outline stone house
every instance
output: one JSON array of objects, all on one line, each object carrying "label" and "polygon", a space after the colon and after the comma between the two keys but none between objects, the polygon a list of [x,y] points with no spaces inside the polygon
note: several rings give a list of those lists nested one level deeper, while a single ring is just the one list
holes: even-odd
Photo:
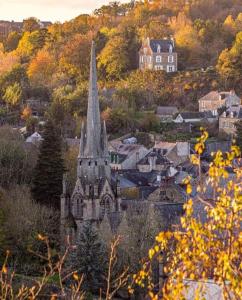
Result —
[{"label": "stone house", "polygon": [[224,132],[230,135],[236,135],[236,128],[235,124],[239,121],[242,120],[242,106],[234,106],[222,113],[222,114],[219,118],[219,130],[220,132]]},{"label": "stone house", "polygon": [[175,50],[175,44],[173,39],[166,39],[158,40],[146,38],[144,39],[140,50],[139,51],[139,70],[147,70],[145,69],[153,70],[163,70],[167,72],[177,72],[177,53]]},{"label": "stone house", "polygon": [[139,160],[143,158],[149,151],[147,148],[142,145],[136,144],[124,144],[122,143],[114,150],[109,151],[111,159],[110,164],[111,168],[116,170],[129,169],[135,169],[137,164]]},{"label": "stone house", "polygon": [[198,100],[199,104],[199,112],[202,112],[211,111],[215,116],[218,115],[218,109],[224,107],[228,107],[240,105],[241,101],[239,97],[236,95],[234,91],[226,92],[225,92],[212,91],[207,94]]},{"label": "stone house", "polygon": [[173,106],[158,106],[156,110],[156,114],[159,119],[161,122],[165,122],[169,121],[171,122],[173,118],[178,112],[178,111],[177,107]]}]

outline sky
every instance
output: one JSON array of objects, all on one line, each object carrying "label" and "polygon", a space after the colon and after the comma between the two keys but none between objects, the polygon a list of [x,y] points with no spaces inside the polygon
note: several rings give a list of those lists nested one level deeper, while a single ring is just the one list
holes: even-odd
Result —
[{"label": "sky", "polygon": [[[83,13],[91,13],[94,9],[98,8],[102,5],[111,2],[108,0],[0,0],[0,20],[8,20],[21,21],[26,18],[31,17],[35,17],[43,21],[53,21],[51,22],[59,21],[63,22],[64,21],[69,20]],[[122,2],[127,2],[125,1],[119,1]]]}]

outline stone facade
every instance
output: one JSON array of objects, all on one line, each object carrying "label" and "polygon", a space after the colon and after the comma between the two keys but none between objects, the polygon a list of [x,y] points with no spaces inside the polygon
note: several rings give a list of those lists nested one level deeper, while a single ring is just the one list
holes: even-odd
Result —
[{"label": "stone facade", "polygon": [[236,95],[234,91],[226,92],[211,91],[211,92],[204,96],[198,100],[199,104],[199,112],[203,112],[210,111],[214,114],[212,115],[218,115],[218,109],[224,107],[228,107],[226,108],[236,105],[240,105],[240,98]]},{"label": "stone facade", "polygon": [[75,227],[75,237],[80,232],[83,222],[89,221],[98,225],[102,220],[106,214],[110,218],[112,214],[120,211],[120,205],[119,188],[117,182],[111,182],[111,175],[110,160],[108,152],[107,136],[105,122],[101,123],[100,116],[97,83],[96,61],[95,52],[95,46],[93,42],[91,52],[90,75],[88,102],[87,119],[86,124],[82,124],[79,154],[77,160],[77,179],[75,188],[71,196],[68,196],[64,182],[63,187],[63,193],[61,199],[61,219],[62,229],[67,228],[72,234]]},{"label": "stone facade", "polygon": [[175,51],[175,45],[173,39],[155,40],[147,38],[148,39],[144,39],[141,48],[139,52],[139,68],[142,70],[148,69],[153,70],[163,70],[167,72],[177,72],[177,54]]},{"label": "stone facade", "polygon": [[242,120],[242,106],[237,106],[239,107],[234,107],[224,112],[223,113],[219,118],[219,130],[220,132],[224,132],[227,134],[234,136],[236,135],[236,123]]}]

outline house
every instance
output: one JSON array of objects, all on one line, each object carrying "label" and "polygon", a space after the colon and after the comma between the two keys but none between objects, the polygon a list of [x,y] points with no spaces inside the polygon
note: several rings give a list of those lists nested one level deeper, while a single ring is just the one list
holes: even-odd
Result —
[{"label": "house", "polygon": [[173,106],[158,106],[156,110],[156,114],[162,123],[163,122],[172,121],[174,115],[178,113],[178,111],[177,107]]},{"label": "house", "polygon": [[150,152],[143,158],[137,163],[137,167],[140,172],[149,172],[153,170],[158,171],[162,171],[166,169],[167,169],[168,166],[172,165],[172,164],[167,157],[162,154],[161,150],[157,149],[158,150],[154,149]]},{"label": "house", "polygon": [[142,145],[136,144],[124,144],[122,143],[118,145],[118,147],[114,150],[113,151],[113,146],[109,147],[109,151],[111,159],[111,161],[110,165],[112,169],[120,170],[121,169],[135,169],[136,167],[137,162],[145,156],[149,151],[149,150]]},{"label": "house", "polygon": [[242,107],[241,105],[239,106],[233,106],[228,109],[224,112],[222,114],[219,118],[219,130],[220,132],[224,132],[230,135],[235,135],[236,133],[236,128],[235,124],[239,121],[242,120]]},{"label": "house", "polygon": [[147,70],[145,69],[153,70],[163,70],[167,72],[177,72],[177,54],[175,50],[175,44],[173,39],[166,39],[158,40],[146,38],[144,39],[140,50],[139,51],[139,70]]},{"label": "house", "polygon": [[204,112],[185,112],[179,113],[173,121],[175,123],[190,123],[207,122],[213,122],[217,120],[216,118],[211,111],[206,111]]},{"label": "house", "polygon": [[177,143],[164,142],[160,141],[162,142],[155,143],[154,148],[155,150],[160,152],[160,154],[164,155],[168,161],[170,161],[173,166],[176,166],[188,160],[190,156],[190,144],[187,142],[175,142]]},{"label": "house", "polygon": [[240,105],[241,101],[239,97],[236,95],[234,91],[226,92],[224,92],[212,91],[198,100],[199,104],[199,112],[211,111],[214,115],[218,115],[218,109],[224,107],[228,107],[226,108],[236,105]]}]

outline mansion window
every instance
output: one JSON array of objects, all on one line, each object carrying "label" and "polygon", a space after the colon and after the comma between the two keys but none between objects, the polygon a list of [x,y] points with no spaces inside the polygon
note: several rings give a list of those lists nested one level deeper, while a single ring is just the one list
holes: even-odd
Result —
[{"label": "mansion window", "polygon": [[143,63],[144,61],[144,56],[140,56],[140,62]]},{"label": "mansion window", "polygon": [[151,63],[152,63],[152,56],[148,56],[148,62]]},{"label": "mansion window", "polygon": [[155,70],[163,70],[163,66],[161,65],[156,65],[155,68]]},{"label": "mansion window", "polygon": [[171,55],[168,56],[168,61],[169,63],[173,63],[174,59],[175,58]]},{"label": "mansion window", "polygon": [[159,63],[162,61],[162,57],[160,56],[156,56],[156,62]]},{"label": "mansion window", "polygon": [[174,70],[174,66],[167,66],[167,72],[173,72]]}]

